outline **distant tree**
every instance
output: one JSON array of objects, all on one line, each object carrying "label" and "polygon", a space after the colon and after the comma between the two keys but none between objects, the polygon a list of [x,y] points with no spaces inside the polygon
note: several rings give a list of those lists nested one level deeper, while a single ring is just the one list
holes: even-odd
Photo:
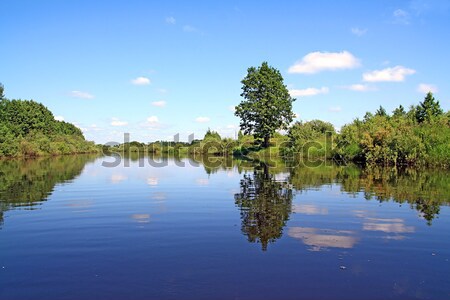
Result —
[{"label": "distant tree", "polygon": [[313,120],[308,122],[304,123],[306,124],[309,124],[312,130],[321,133],[325,133],[330,132],[334,133],[335,131],[334,127],[331,123],[320,120]]},{"label": "distant tree", "polygon": [[406,113],[406,117],[408,120],[413,122],[413,123],[417,122],[416,116],[417,112],[417,106],[415,105],[410,105],[408,111]]},{"label": "distant tree", "polygon": [[206,132],[204,137],[203,140],[219,140],[220,142],[221,138],[221,137],[219,133],[215,131],[211,131],[208,127],[208,131]]},{"label": "distant tree", "polygon": [[403,106],[401,104],[398,108],[394,109],[393,114],[393,116],[398,116],[396,117],[405,116],[406,114],[406,112]]},{"label": "distant tree", "polygon": [[56,121],[55,119],[56,125],[56,132],[65,135],[72,135],[76,136],[83,137],[83,133],[82,133],[81,129],[70,123],[63,121]]},{"label": "distant tree", "polygon": [[3,94],[3,87],[0,83],[0,157],[31,157],[51,154],[52,155],[96,152],[99,150],[94,143],[86,141],[81,130],[74,125],[63,121],[59,121],[55,120],[53,113],[46,107],[42,104],[31,100],[10,100],[5,98]]},{"label": "distant tree", "polygon": [[0,103],[0,121],[9,125],[15,135],[25,136],[32,131],[39,131],[45,133],[51,133],[55,131],[56,122],[53,115],[43,104],[30,100],[11,100],[3,99]]},{"label": "distant tree", "polygon": [[236,107],[235,115],[241,118],[240,128],[247,134],[254,134],[256,138],[262,138],[264,141],[264,147],[268,147],[270,137],[274,134],[277,129],[287,129],[288,125],[292,122],[294,115],[292,111],[292,102],[296,100],[290,96],[287,87],[284,85],[282,76],[278,70],[268,65],[268,62],[263,62],[259,68],[250,67],[246,76],[241,82],[243,84],[241,96],[245,99]]},{"label": "distant tree", "polygon": [[0,83],[0,100],[3,100],[4,98],[4,87],[2,83]]},{"label": "distant tree", "polygon": [[375,115],[378,116],[382,116],[384,117],[388,116],[386,110],[385,111],[384,107],[380,106],[378,110],[376,111]]},{"label": "distant tree", "polygon": [[370,112],[366,112],[363,119],[365,121],[363,122],[368,122],[369,120],[373,118],[373,114]]},{"label": "distant tree", "polygon": [[242,140],[244,136],[241,130],[239,130],[238,133],[238,140],[241,141]]},{"label": "distant tree", "polygon": [[416,112],[416,116],[417,122],[421,123],[426,121],[430,121],[431,119],[435,117],[443,114],[443,111],[440,106],[439,101],[436,101],[432,93],[428,92],[423,102],[419,102],[421,103],[417,106]]}]

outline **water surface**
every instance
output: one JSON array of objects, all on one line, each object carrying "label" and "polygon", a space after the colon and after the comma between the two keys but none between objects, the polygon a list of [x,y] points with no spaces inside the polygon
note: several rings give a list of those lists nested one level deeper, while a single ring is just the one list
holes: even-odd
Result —
[{"label": "water surface", "polygon": [[151,167],[145,158],[128,159],[115,168],[105,168],[101,163],[112,159],[84,156],[67,156],[22,161],[14,160],[0,161],[0,299],[446,299],[450,298],[450,177],[448,172],[386,169],[362,169],[352,166],[329,166],[288,168],[228,159],[205,164],[191,159],[176,160],[165,158],[166,167]]}]

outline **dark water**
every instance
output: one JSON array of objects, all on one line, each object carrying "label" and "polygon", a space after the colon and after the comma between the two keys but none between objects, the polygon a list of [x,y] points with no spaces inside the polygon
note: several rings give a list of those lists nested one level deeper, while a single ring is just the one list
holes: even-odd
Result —
[{"label": "dark water", "polygon": [[[167,159],[168,167],[156,168],[133,158],[112,169],[101,166],[103,159],[86,156],[69,156],[25,161],[0,161],[0,299],[450,299],[450,173],[443,171],[425,171],[327,166],[313,168],[299,167],[290,169],[234,160],[221,161],[221,166],[207,167],[200,163],[197,167],[187,159],[180,161]],[[176,166],[184,162],[186,167]]]}]

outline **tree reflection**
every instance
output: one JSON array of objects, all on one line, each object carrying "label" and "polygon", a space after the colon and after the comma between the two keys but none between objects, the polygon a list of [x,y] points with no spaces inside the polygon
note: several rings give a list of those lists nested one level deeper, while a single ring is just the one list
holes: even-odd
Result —
[{"label": "tree reflection", "polygon": [[365,199],[370,200],[374,199],[380,202],[393,201],[401,204],[406,203],[419,212],[430,226],[433,220],[439,213],[441,205],[448,205],[450,198],[450,178],[448,170],[429,170],[374,167],[359,168],[355,166],[326,166],[316,168],[298,167],[291,170],[290,181],[296,190],[300,191],[311,189],[317,189],[327,185],[335,184],[339,184],[342,192],[348,193],[351,195],[363,194]]},{"label": "tree reflection", "polygon": [[292,206],[293,191],[289,184],[286,182],[276,180],[274,175],[269,173],[267,165],[261,163],[260,167],[256,168],[252,174],[244,174],[240,182],[240,193],[234,194],[235,204],[239,207],[242,222],[241,229],[250,242],[254,242],[261,243],[263,251],[267,250],[268,244],[275,241],[282,236],[283,229],[288,219],[291,212]]},{"label": "tree reflection", "polygon": [[32,209],[42,201],[46,200],[48,196],[52,193],[53,189],[56,184],[68,181],[73,179],[81,173],[86,163],[93,161],[96,156],[88,155],[72,155],[68,156],[64,156],[40,158],[16,160],[0,160],[0,225],[3,224],[3,216],[4,212],[12,208],[23,207],[28,209]]}]

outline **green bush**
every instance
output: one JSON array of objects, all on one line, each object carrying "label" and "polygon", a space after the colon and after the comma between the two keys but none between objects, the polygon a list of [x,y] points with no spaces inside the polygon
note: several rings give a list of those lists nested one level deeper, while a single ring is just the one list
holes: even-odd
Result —
[{"label": "green bush", "polygon": [[0,157],[37,156],[96,152],[100,151],[93,142],[86,141],[80,129],[72,124],[55,120],[53,114],[43,105],[31,100],[10,100],[3,98],[0,101]]}]

